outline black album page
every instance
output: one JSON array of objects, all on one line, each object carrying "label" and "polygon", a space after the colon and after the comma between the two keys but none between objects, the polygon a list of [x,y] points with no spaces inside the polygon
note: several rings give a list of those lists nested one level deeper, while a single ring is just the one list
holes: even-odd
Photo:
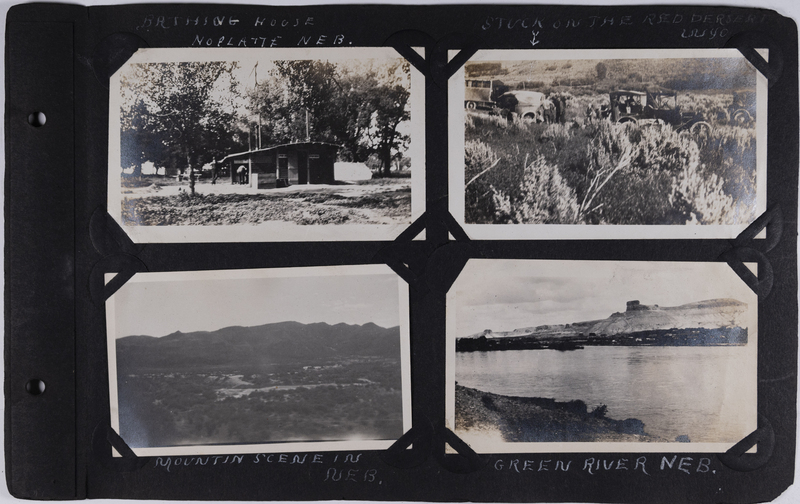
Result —
[{"label": "black album page", "polygon": [[308,500],[543,502],[751,503],[775,500],[793,483],[796,439],[798,110],[797,27],[793,20],[771,9],[720,6],[414,5],[269,5],[157,4],[85,6],[39,3],[11,7],[6,22],[5,325],[5,457],[10,495],[31,499]]}]

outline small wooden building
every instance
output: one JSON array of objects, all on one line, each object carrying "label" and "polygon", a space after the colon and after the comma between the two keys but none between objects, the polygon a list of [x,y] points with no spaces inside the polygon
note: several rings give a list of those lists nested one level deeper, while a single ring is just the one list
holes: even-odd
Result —
[{"label": "small wooden building", "polygon": [[334,165],[339,147],[337,145],[323,142],[297,142],[228,155],[219,164],[226,167],[233,184],[244,183],[256,188],[271,188],[302,184],[328,184],[334,182]]}]

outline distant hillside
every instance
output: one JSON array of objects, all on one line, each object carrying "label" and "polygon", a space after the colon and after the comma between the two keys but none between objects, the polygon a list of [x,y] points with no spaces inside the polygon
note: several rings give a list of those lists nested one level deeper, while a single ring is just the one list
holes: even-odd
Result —
[{"label": "distant hillside", "polygon": [[399,327],[386,329],[371,323],[360,325],[314,323],[283,322],[251,327],[232,326],[209,332],[203,331],[186,333],[176,332],[160,338],[138,335],[119,338],[116,343],[118,369],[123,373],[138,370],[165,370],[172,371],[185,369],[241,367],[296,363],[308,364],[346,358],[373,357],[399,358],[400,346]]},{"label": "distant hillside", "polygon": [[703,328],[710,329],[721,328],[744,327],[742,317],[747,309],[747,304],[734,299],[725,298],[701,301],[673,307],[665,307],[641,305],[638,301],[628,301],[625,312],[612,313],[607,319],[560,324],[545,325],[516,329],[512,331],[496,332],[489,329],[469,336],[469,338],[478,338],[482,336],[489,338],[517,337],[533,335],[553,338],[595,334],[611,335],[660,329],[683,328]]},{"label": "distant hillside", "polygon": [[[617,88],[628,85],[658,85],[677,90],[721,90],[754,89],[756,72],[743,58],[669,58],[665,59],[619,59],[597,60],[593,59],[481,62],[467,63],[464,68],[468,79],[499,80],[511,87],[521,86],[523,82],[529,87],[572,86],[594,86],[605,88]],[[600,63],[602,70],[597,70]]]}]

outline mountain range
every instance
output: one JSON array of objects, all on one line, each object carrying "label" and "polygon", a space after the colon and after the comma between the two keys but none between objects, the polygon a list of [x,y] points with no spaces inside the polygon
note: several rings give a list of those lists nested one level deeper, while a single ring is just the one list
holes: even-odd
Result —
[{"label": "mountain range", "polygon": [[528,336],[539,336],[553,338],[595,335],[611,335],[653,330],[677,328],[702,328],[706,329],[746,327],[743,319],[749,305],[734,299],[722,298],[690,303],[673,307],[660,307],[656,305],[642,305],[637,300],[627,301],[625,312],[615,312],[605,319],[561,324],[544,325],[520,328],[505,332],[488,329],[466,337],[471,338],[487,337],[486,339]]},{"label": "mountain range", "polygon": [[233,326],[211,331],[177,332],[161,337],[136,335],[116,339],[117,368],[122,372],[137,370],[176,370],[210,368],[242,367],[297,363],[312,364],[354,358],[387,358],[400,359],[400,327],[384,328],[372,323],[360,325],[318,323],[280,322],[251,327]]}]

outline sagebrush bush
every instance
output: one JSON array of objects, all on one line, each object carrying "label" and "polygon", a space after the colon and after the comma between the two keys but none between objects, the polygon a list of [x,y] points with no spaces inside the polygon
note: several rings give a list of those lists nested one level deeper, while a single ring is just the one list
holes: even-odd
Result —
[{"label": "sagebrush bush", "polygon": [[696,142],[688,135],[679,135],[670,125],[663,125],[660,129],[655,127],[643,128],[637,146],[638,153],[633,162],[634,168],[639,171],[656,172],[665,172],[673,175],[678,173],[686,166],[699,164],[699,149]]},{"label": "sagebrush bush", "polygon": [[[495,221],[495,210],[492,187],[503,191],[507,194],[515,196],[521,186],[526,155],[534,156],[538,153],[541,146],[538,140],[538,132],[546,126],[520,121],[510,121],[486,114],[474,114],[471,128],[465,129],[465,151],[465,174],[465,220],[470,223],[490,223]],[[491,169],[485,172],[488,152],[483,146],[487,146],[497,156],[490,159],[497,164]]]},{"label": "sagebrush bush", "polygon": [[[481,113],[468,113],[466,124],[466,182],[480,174],[466,189],[466,220],[473,223],[506,222],[625,224],[742,223],[751,221],[755,215],[756,181],[756,137],[754,128],[729,124],[725,115],[732,99],[729,94],[678,96],[682,110],[694,109],[704,114],[713,125],[710,137],[701,141],[689,131],[666,125],[615,124],[608,120],[590,121],[575,120],[564,124],[534,124]],[[578,120],[584,109],[607,102],[607,96],[594,94],[569,97],[570,108]],[[490,163],[494,167],[482,173]]]},{"label": "sagebrush bush", "polygon": [[540,142],[547,141],[553,142],[554,146],[557,150],[565,147],[572,135],[570,129],[559,124],[551,124],[545,126],[544,130],[540,133],[538,138]]},{"label": "sagebrush bush", "polygon": [[517,223],[532,224],[571,223],[575,221],[578,209],[577,200],[573,191],[561,178],[558,168],[549,164],[541,154],[525,166],[522,185],[515,197],[492,187],[494,205],[496,209],[495,223]]},{"label": "sagebrush bush", "polygon": [[734,203],[733,198],[725,194],[722,187],[722,181],[714,174],[705,176],[695,167],[686,166],[673,180],[670,198],[674,208],[682,214],[685,223],[698,224],[732,224],[734,217]]},{"label": "sagebrush bush", "polygon": [[484,222],[491,221],[495,213],[494,203],[485,183],[481,178],[488,170],[493,168],[499,163],[499,158],[486,143],[479,140],[468,140],[465,144],[465,206],[467,222]]},{"label": "sagebrush bush", "polygon": [[467,141],[465,144],[465,175],[466,181],[468,181],[497,161],[498,157],[487,144],[481,141]]},{"label": "sagebrush bush", "polygon": [[752,210],[739,215],[739,222],[745,222],[750,220],[754,217],[755,209],[753,205],[756,197],[756,179],[757,175],[755,130],[736,126],[722,126],[714,129],[708,145],[701,151],[701,163],[704,167],[705,173],[716,175],[722,182],[723,191],[734,198],[738,205],[742,204]]}]

